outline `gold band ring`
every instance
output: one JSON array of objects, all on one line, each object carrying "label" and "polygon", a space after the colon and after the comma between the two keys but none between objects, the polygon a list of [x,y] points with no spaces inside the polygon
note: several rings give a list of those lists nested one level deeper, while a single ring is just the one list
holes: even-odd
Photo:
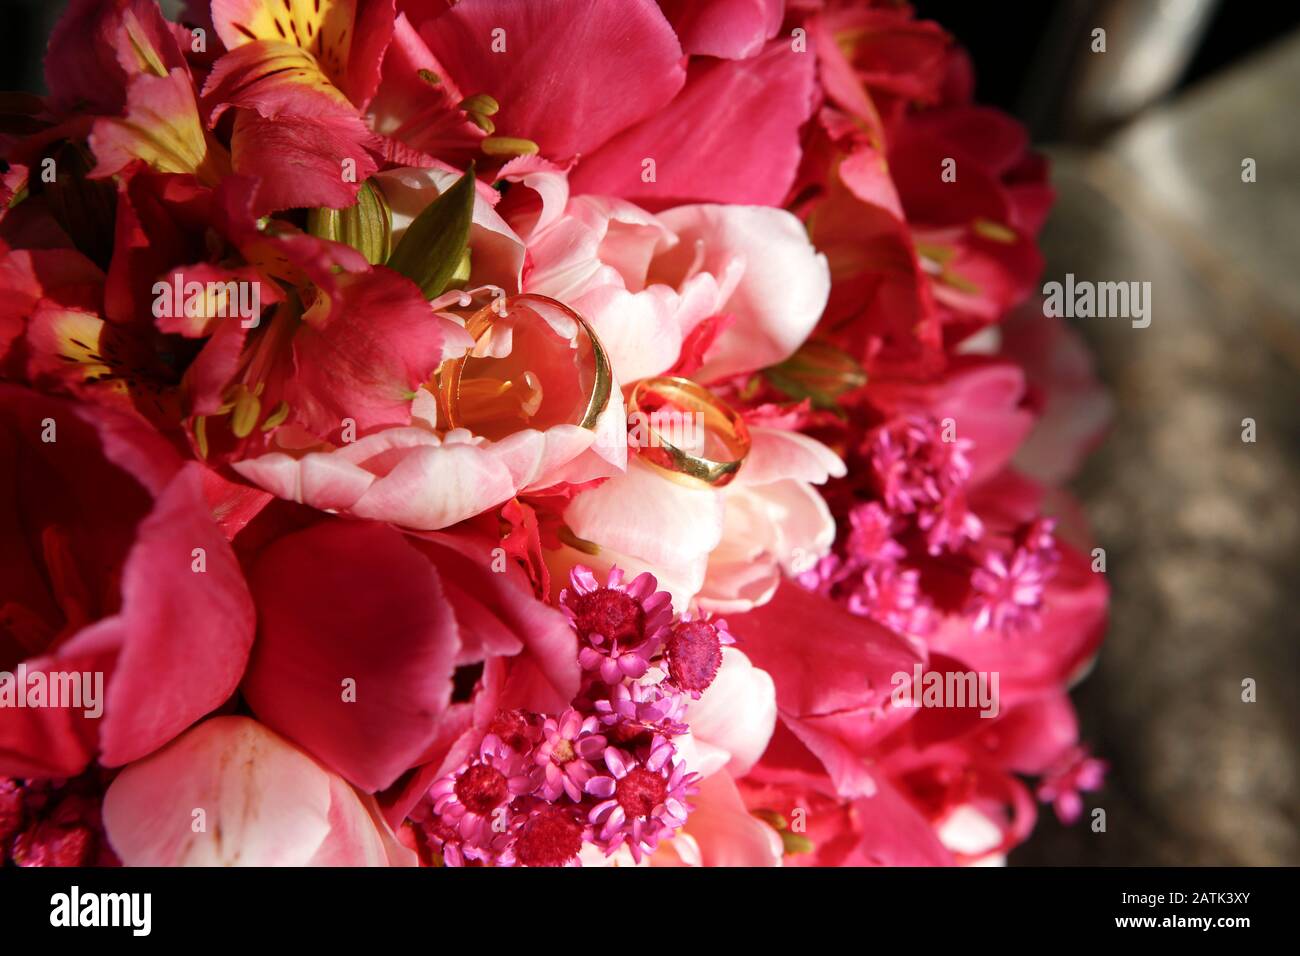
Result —
[{"label": "gold band ring", "polygon": [[680,483],[693,487],[722,488],[734,480],[751,447],[751,438],[745,422],[737,412],[703,386],[684,378],[664,376],[640,380],[634,387],[629,398],[629,444],[642,459]]},{"label": "gold band ring", "polygon": [[[571,424],[592,430],[609,403],[613,379],[609,358],[592,327],[576,311],[553,299],[532,293],[500,298],[467,318],[466,327],[476,344],[465,356],[446,361],[437,371],[435,394],[442,428],[464,428],[495,441],[527,427],[542,430],[557,424]],[[509,328],[508,337],[497,332]]]}]

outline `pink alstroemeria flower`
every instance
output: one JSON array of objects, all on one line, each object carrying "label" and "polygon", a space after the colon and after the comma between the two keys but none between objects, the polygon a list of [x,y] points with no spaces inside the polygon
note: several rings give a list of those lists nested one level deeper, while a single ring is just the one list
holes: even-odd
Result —
[{"label": "pink alstroemeria flower", "polygon": [[367,126],[363,113],[379,86],[383,56],[393,36],[394,6],[391,1],[338,0],[323,4],[284,4],[278,0],[212,0],[211,14],[216,33],[228,52],[214,62],[203,89],[203,106],[208,126],[215,127],[227,111],[234,111],[231,151],[234,171],[260,180],[253,207],[260,214],[293,207],[322,206],[340,208],[353,204],[360,184],[379,168],[376,158],[385,155],[384,141]]},{"label": "pink alstroemeria flower", "polygon": [[[815,56],[784,38],[768,40],[780,26],[780,3],[764,2],[740,23],[731,23],[738,5],[712,3],[700,11],[673,4],[667,12],[683,32],[681,40],[663,10],[651,0],[632,0],[615,6],[595,0],[556,0],[543,4],[523,4],[502,0],[465,0],[421,18],[408,11],[432,55],[460,90],[491,93],[501,108],[493,118],[500,129],[535,143],[543,159],[562,164],[573,162],[576,191],[633,199],[660,208],[673,203],[700,202],[777,205],[791,188],[801,155],[799,131],[814,107]],[[696,131],[689,138],[678,135],[684,127]]]}]

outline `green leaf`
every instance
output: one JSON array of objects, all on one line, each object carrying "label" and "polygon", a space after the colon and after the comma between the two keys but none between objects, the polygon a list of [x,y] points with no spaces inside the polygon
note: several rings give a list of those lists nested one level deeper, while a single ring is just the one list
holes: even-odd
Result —
[{"label": "green leaf", "polygon": [[308,215],[308,231],[316,236],[347,244],[361,252],[372,265],[385,263],[391,252],[391,212],[377,184],[372,180],[363,183],[358,192],[357,201],[353,206],[342,209],[319,208],[311,210]]},{"label": "green leaf", "polygon": [[466,253],[474,203],[475,183],[474,169],[472,165],[464,176],[436,199],[414,219],[389,258],[387,265],[417,283],[428,300],[435,298],[443,292],[461,265]]}]

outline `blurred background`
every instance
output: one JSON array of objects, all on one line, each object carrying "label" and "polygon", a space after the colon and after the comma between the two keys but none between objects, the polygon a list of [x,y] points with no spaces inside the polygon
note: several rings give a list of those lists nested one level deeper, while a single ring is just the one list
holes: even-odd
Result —
[{"label": "blurred background", "polygon": [[[1152,321],[1147,329],[1111,319],[1076,320],[1116,401],[1113,431],[1075,484],[1106,557],[1113,602],[1109,635],[1092,675],[1075,691],[1085,738],[1112,765],[1107,787],[1086,804],[1106,809],[1106,833],[1062,827],[1046,812],[1032,840],[1011,856],[1012,864],[1300,864],[1300,437],[1300,133],[1295,120],[1300,91],[1300,9],[1294,4],[1219,3],[1214,0],[1069,0],[1055,4],[1005,4],[994,17],[983,4],[918,2],[919,13],[938,20],[972,52],[980,100],[1017,114],[1051,158],[1058,201],[1042,239],[1047,265],[1044,282],[1073,272],[1079,279],[1151,281]],[[1242,419],[1256,420],[1257,442],[1242,442]],[[1242,702],[1243,679],[1256,680],[1257,702]],[[1242,162],[1255,159],[1256,182],[1242,182]],[[1106,30],[1106,53],[1091,50],[1097,28]]]},{"label": "blurred background", "polygon": [[[1106,832],[1061,827],[1047,810],[1031,840],[1012,855],[1012,865],[1300,864],[1300,412],[1300,5],[1206,0],[1034,0],[997,4],[937,0],[915,3],[920,15],[937,20],[971,51],[978,75],[978,99],[1017,115],[1052,159],[1058,202],[1042,238],[1047,261],[1045,279],[1152,282],[1152,323],[1142,330],[1113,319],[1076,320],[1116,401],[1113,431],[1075,484],[1107,559],[1113,601],[1110,634],[1093,672],[1076,692],[1085,739],[1112,765],[1107,787],[1085,804],[1106,809]],[[1,0],[0,89],[40,90],[44,40],[65,4],[59,0]],[[1242,442],[1243,418],[1255,419],[1258,440]],[[1242,702],[1242,680],[1256,681],[1257,701]],[[1255,160],[1256,182],[1242,182],[1242,162]],[[1096,29],[1105,30],[1106,52],[1092,52]]]}]

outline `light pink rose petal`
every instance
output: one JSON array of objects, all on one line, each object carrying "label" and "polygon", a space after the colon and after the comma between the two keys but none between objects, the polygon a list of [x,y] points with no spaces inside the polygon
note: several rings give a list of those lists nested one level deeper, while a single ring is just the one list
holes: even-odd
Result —
[{"label": "light pink rose petal", "polygon": [[380,813],[374,797],[358,794],[343,778],[330,774],[329,779],[330,806],[328,817],[330,832],[306,865],[324,867],[357,866],[379,867],[384,866],[416,867],[419,861],[414,851],[400,844]]},{"label": "light pink rose petal", "polygon": [[575,299],[574,307],[590,321],[608,354],[612,365],[621,380],[630,382],[665,373],[676,363],[680,353],[683,336],[681,325],[676,315],[679,298],[668,286],[656,285],[636,294],[613,285],[602,285]]},{"label": "light pink rose petal", "polygon": [[708,746],[723,751],[729,759],[724,768],[734,777],[743,777],[761,757],[771,738],[777,718],[775,686],[770,675],[753,665],[743,652],[733,647],[723,647],[721,665],[713,682],[698,699],[688,703],[685,721],[689,725],[697,747]]},{"label": "light pink rose petal", "polygon": [[742,258],[745,272],[721,309],[736,319],[706,354],[705,364],[694,376],[703,382],[761,368],[784,360],[800,346],[816,326],[829,295],[830,279],[826,258],[814,249],[800,220],[784,210],[734,206],[698,205],[669,209],[659,217],[682,241],[669,258],[681,259],[684,249],[696,248],[703,254],[697,269],[718,276],[726,274],[732,259]]},{"label": "light pink rose petal", "polygon": [[708,575],[698,598],[703,607],[720,614],[744,612],[769,600],[781,578],[781,571],[796,573],[807,568],[814,560],[828,552],[835,538],[836,524],[823,498],[810,484],[788,479],[758,486],[728,489],[723,537],[719,547],[709,555]]},{"label": "light pink rose petal", "polygon": [[565,511],[565,521],[577,536],[617,552],[639,557],[650,565],[680,566],[696,558],[704,559],[720,543],[725,506],[719,491],[683,487],[633,456],[625,473],[576,496]]},{"label": "light pink rose petal", "polygon": [[231,716],[206,721],[155,754],[124,769],[109,788],[104,800],[103,819],[109,842],[125,866],[305,866],[321,848],[331,830],[331,776],[320,765],[279,736],[250,718]]},{"label": "light pink rose petal", "polygon": [[832,450],[817,440],[799,432],[751,425],[749,429],[751,437],[751,449],[735,481],[737,487],[760,485],[787,479],[822,484],[832,477],[839,478],[846,474],[845,464]]},{"label": "light pink rose petal", "polygon": [[771,867],[781,865],[783,850],[782,841],[776,830],[751,814],[741,798],[731,773],[720,772],[699,783],[699,792],[691,801],[694,808],[683,830],[698,846],[701,865],[712,867]]}]

